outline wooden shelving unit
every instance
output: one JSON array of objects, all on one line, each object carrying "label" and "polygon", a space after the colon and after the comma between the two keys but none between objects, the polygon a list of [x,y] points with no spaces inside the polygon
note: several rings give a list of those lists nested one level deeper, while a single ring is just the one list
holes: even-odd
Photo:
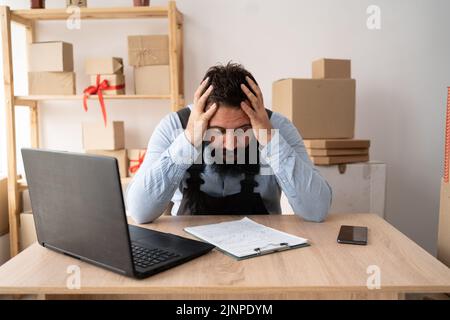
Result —
[{"label": "wooden shelving unit", "polygon": [[[27,103],[24,101],[35,101],[58,100],[82,100],[84,96],[80,95],[32,95],[28,96],[15,96],[15,101],[18,106],[21,103]],[[123,100],[144,99],[165,99],[170,100],[172,96],[168,95],[105,95],[102,97],[106,100]],[[98,95],[90,95],[87,99],[94,100],[98,100]]]},{"label": "wooden shelving unit", "polygon": [[[10,10],[9,6],[0,6],[0,25],[3,44],[3,73],[5,97],[7,140],[8,175],[8,199],[10,234],[10,246],[11,256],[15,256],[19,252],[20,242],[19,236],[20,192],[27,188],[26,183],[17,175],[15,110],[15,106],[24,106],[30,109],[31,147],[39,147],[39,102],[50,100],[77,100],[82,101],[82,95],[28,96],[15,96],[14,89],[13,62],[11,36],[11,23],[17,23],[25,27],[27,42],[31,44],[34,40],[35,25],[36,21],[65,20],[73,13],[66,12],[66,8],[52,9]],[[80,8],[80,19],[131,19],[168,18],[170,84],[171,88],[169,95],[105,95],[104,99],[112,100],[153,99],[170,101],[172,110],[176,111],[184,105],[183,74],[183,16],[176,7],[175,1],[169,1],[167,6],[131,7],[101,8]],[[97,96],[93,95],[88,98],[97,100]]]}]

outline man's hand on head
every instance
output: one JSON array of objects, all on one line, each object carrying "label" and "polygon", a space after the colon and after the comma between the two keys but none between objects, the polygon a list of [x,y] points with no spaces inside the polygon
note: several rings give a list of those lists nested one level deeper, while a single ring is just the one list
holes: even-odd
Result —
[{"label": "man's hand on head", "polygon": [[211,93],[214,87],[211,85],[205,90],[209,81],[209,78],[206,78],[200,85],[196,91],[194,95],[194,105],[191,112],[187,126],[184,133],[191,144],[196,147],[202,144],[203,137],[205,132],[208,126],[209,121],[217,110],[217,105],[214,103],[209,109],[205,111],[206,103],[208,97]]},{"label": "man's hand on head", "polygon": [[[245,101],[241,102],[241,107],[250,119],[254,134],[259,143],[264,146],[269,143],[272,137],[271,132],[272,126],[268,115],[265,109],[264,105],[263,96],[261,91],[259,87],[251,78],[247,76],[246,78],[248,85],[252,88],[253,92],[250,90],[246,84],[241,84],[241,89],[246,95],[251,104],[251,106]],[[254,91],[256,95],[253,93]]]}]

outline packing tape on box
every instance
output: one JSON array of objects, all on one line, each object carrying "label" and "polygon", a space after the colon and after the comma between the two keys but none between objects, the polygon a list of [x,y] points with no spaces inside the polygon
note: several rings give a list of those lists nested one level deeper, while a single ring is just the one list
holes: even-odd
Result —
[{"label": "packing tape on box", "polygon": [[[134,52],[133,53],[137,59],[139,65],[144,64],[145,59],[148,58],[149,58],[156,62],[158,59],[157,55],[153,54],[153,51],[157,51],[157,50],[146,48],[132,48],[134,49],[129,49],[130,52]],[[162,51],[164,50],[160,50],[158,51]]]}]

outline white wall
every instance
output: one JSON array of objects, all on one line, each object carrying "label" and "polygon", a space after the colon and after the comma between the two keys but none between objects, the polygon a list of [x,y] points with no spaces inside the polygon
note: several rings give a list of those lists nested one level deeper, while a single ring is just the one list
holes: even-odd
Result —
[{"label": "white wall", "polygon": [[[450,23],[446,16],[450,10],[450,2],[445,0],[341,0],[297,0],[285,1],[251,0],[179,0],[178,6],[185,16],[185,87],[188,101],[206,69],[212,64],[232,60],[243,63],[257,78],[265,95],[265,100],[270,108],[272,81],[284,77],[310,77],[310,64],[313,59],[323,57],[352,58],[353,77],[357,79],[357,110],[356,137],[372,139],[371,158],[388,163],[388,173],[386,215],[388,220],[430,252],[435,253],[440,179],[442,168],[445,101],[450,72],[450,48],[448,32]],[[66,30],[62,22],[47,22],[39,24],[38,40],[65,40],[75,44],[75,63],[78,92],[87,84],[87,78],[83,73],[83,59],[91,55],[109,55],[122,56],[127,62],[126,35],[166,32],[165,20],[154,22],[143,21],[116,21],[112,24],[104,21],[82,22],[82,29],[75,31]],[[42,109],[42,141],[45,146],[58,149],[81,150],[80,120],[100,119],[98,105],[92,100],[87,115],[82,109],[81,102],[47,102]],[[109,118],[126,120],[126,142],[129,147],[145,146],[154,126],[169,109],[168,103],[151,101],[135,102],[107,102]],[[366,9],[371,4],[380,5],[382,17],[381,30],[371,31],[366,28]],[[16,71],[22,75],[16,77],[16,90],[26,93],[24,60],[21,55],[15,62]],[[26,8],[29,1],[1,1],[15,8]],[[21,53],[24,39],[14,39],[17,54]],[[64,0],[47,0],[49,7],[63,6]],[[132,0],[108,1],[109,5],[130,5]],[[89,6],[106,6],[107,1],[89,0]],[[131,67],[126,67],[128,89],[132,86]],[[162,4],[166,1],[152,1],[153,4]]]}]

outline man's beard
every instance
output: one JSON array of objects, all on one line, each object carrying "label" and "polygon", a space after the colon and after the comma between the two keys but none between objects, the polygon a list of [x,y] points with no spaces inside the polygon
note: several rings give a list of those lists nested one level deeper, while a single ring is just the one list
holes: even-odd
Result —
[{"label": "man's beard", "polygon": [[[214,163],[210,165],[214,172],[216,172],[222,177],[229,175],[230,176],[237,176],[243,173],[252,174],[254,175],[259,173],[260,168],[259,161],[259,155],[257,152],[256,157],[250,157],[250,149],[248,145],[245,149],[239,149],[237,148],[232,151],[225,151],[226,149],[221,150],[219,149],[215,149],[211,151],[211,154],[214,158],[216,150],[223,153],[223,159],[222,163]],[[244,152],[245,156],[244,160],[241,154],[238,158],[238,152]],[[226,155],[230,156],[234,155],[232,159],[227,161]]]}]

